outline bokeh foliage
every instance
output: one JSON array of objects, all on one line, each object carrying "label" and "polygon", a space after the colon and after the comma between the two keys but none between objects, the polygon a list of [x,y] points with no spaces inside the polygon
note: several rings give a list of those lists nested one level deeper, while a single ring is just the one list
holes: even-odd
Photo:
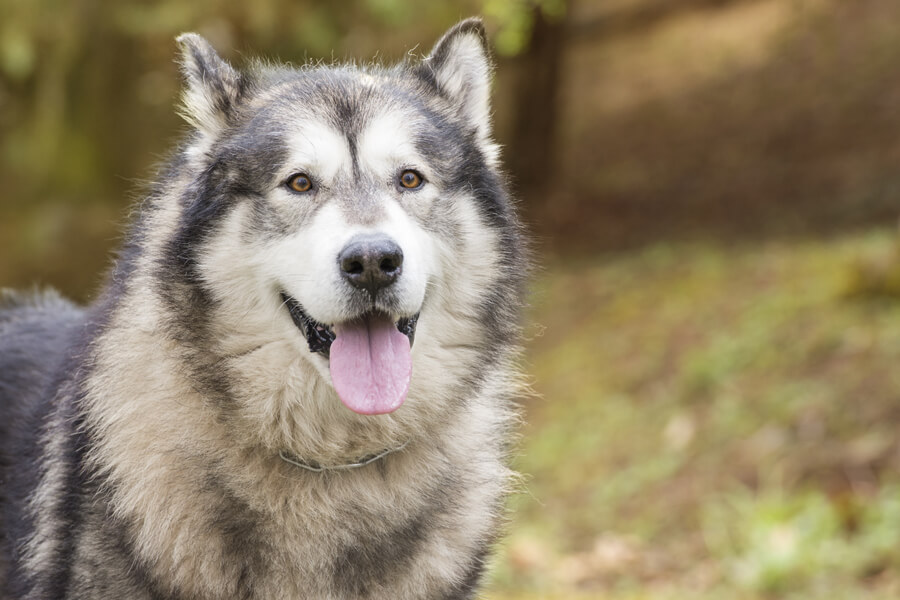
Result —
[{"label": "bokeh foliage", "polygon": [[900,368],[900,301],[894,296],[859,294],[854,274],[858,263],[892,255],[898,246],[891,230],[822,239],[756,242],[725,248],[716,243],[663,243],[636,252],[549,263],[535,293],[529,337],[530,365],[540,397],[530,403],[519,467],[528,476],[522,493],[515,498],[512,530],[497,568],[496,598],[714,599],[821,598],[894,598],[900,591]]}]

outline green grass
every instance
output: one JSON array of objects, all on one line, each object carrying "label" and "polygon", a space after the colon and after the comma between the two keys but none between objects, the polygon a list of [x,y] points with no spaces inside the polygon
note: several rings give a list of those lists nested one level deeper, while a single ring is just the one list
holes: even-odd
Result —
[{"label": "green grass", "polygon": [[860,267],[896,252],[895,235],[878,231],[824,241],[771,242],[732,249],[696,244],[654,247],[638,253],[547,263],[536,283],[529,339],[529,369],[541,398],[529,401],[518,469],[527,475],[526,489],[512,500],[513,521],[495,566],[490,598],[497,600],[552,598],[607,598],[619,600],[701,598],[894,598],[900,593],[900,298],[858,285]]}]

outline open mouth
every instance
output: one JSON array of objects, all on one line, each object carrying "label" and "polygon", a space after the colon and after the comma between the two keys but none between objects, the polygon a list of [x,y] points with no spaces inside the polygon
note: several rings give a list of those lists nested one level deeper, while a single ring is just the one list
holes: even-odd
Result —
[{"label": "open mouth", "polygon": [[[293,322],[306,338],[311,352],[320,353],[329,358],[332,343],[337,339],[333,326],[324,324],[314,320],[305,312],[299,302],[282,291],[281,297],[288,310]],[[414,343],[416,327],[419,317],[418,313],[412,316],[400,318],[396,323],[397,330],[407,336],[411,347]]]},{"label": "open mouth", "polygon": [[282,297],[294,323],[306,338],[311,352],[320,353],[327,357],[333,385],[343,404],[356,413],[367,415],[385,414],[396,410],[404,401],[408,392],[411,373],[411,350],[419,314],[395,321],[384,313],[376,311],[368,312],[346,322],[328,325],[313,320],[295,299],[282,292]]}]

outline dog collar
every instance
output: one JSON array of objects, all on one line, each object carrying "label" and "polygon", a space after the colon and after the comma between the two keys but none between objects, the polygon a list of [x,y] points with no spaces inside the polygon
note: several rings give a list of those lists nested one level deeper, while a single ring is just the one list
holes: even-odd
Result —
[{"label": "dog collar", "polygon": [[367,455],[353,462],[349,463],[334,465],[322,465],[314,461],[310,462],[304,461],[296,457],[291,457],[283,451],[279,451],[280,458],[286,462],[295,466],[317,473],[327,471],[337,471],[350,470],[366,466],[390,454],[401,451],[409,444],[409,439],[401,445],[393,448],[385,449],[379,453]]}]

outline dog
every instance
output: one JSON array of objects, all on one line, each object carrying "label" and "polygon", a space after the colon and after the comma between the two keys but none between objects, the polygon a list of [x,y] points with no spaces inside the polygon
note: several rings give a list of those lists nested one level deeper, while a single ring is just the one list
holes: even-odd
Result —
[{"label": "dog", "polygon": [[185,87],[182,110],[191,129],[142,199],[101,294],[90,307],[78,307],[54,293],[4,293],[0,302],[0,506],[2,510],[2,597],[37,599],[473,598],[503,521],[505,496],[514,480],[508,462],[522,384],[518,338],[529,263],[526,240],[492,139],[490,89],[493,67],[481,20],[469,18],[446,32],[428,56],[392,65],[307,65],[297,69],[258,61],[236,70],[196,33],[178,36]]}]

